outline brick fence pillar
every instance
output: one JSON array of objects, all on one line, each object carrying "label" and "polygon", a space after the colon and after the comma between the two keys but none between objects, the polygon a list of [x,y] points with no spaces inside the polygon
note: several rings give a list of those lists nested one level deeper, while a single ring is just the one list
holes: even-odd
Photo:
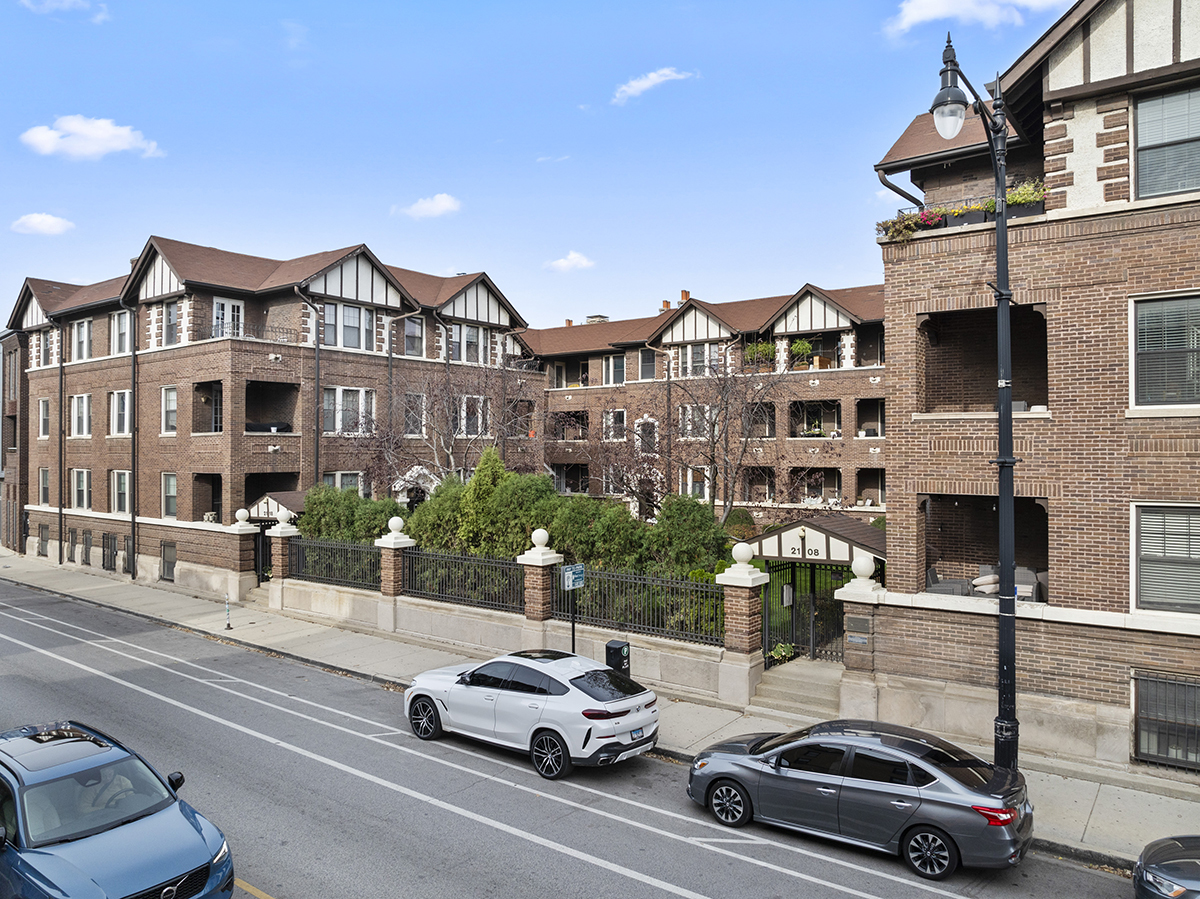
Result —
[{"label": "brick fence pillar", "polygon": [[868,554],[855,555],[851,567],[856,577],[835,592],[835,598],[844,603],[844,670],[841,682],[840,717],[873,720],[878,718],[878,688],[875,678],[874,639],[876,625],[880,618],[876,613],[886,597],[886,589],[871,578],[876,564],[875,558]]},{"label": "brick fence pillar", "polygon": [[547,548],[549,536],[547,530],[539,528],[531,534],[534,547],[517,557],[517,562],[524,566],[524,601],[526,624],[523,630],[522,649],[537,649],[546,648],[546,627],[544,623],[552,618],[553,608],[554,567],[565,561],[562,555]]},{"label": "brick fence pillar", "polygon": [[404,550],[415,547],[417,542],[402,532],[404,520],[397,516],[388,520],[389,533],[373,542],[381,550],[381,591],[383,599],[378,608],[377,626],[382,630],[395,632],[397,624],[397,597],[403,595],[405,586],[404,575]]},{"label": "brick fence pillar", "polygon": [[255,545],[259,532],[259,527],[249,523],[249,512],[244,509],[238,509],[235,514],[235,523],[227,528],[228,532],[234,535],[237,542],[237,549],[229,578],[226,593],[227,598],[240,602],[257,584],[255,569]]},{"label": "brick fence pillar", "polygon": [[762,610],[761,587],[770,581],[769,575],[749,564],[754,552],[746,543],[738,543],[733,549],[734,565],[716,577],[716,582],[724,587],[725,646],[718,677],[718,693],[721,700],[743,706],[749,703],[762,676],[764,665],[762,650]]},{"label": "brick fence pillar", "polygon": [[289,539],[300,536],[299,529],[290,524],[292,513],[285,509],[280,509],[278,516],[279,523],[265,532],[266,536],[270,538],[272,566],[272,576],[269,585],[269,604],[271,608],[282,609],[285,584],[288,575],[289,559]]}]

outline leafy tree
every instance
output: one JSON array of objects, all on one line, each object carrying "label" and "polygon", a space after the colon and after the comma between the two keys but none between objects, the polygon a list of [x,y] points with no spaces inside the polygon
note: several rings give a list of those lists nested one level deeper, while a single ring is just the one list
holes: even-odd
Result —
[{"label": "leafy tree", "polygon": [[728,535],[736,541],[744,541],[757,535],[757,527],[750,512],[742,507],[732,510],[725,523],[725,529]]},{"label": "leafy tree", "polygon": [[376,539],[387,532],[387,522],[391,517],[402,514],[403,508],[393,499],[372,500],[363,498],[355,490],[339,490],[323,485],[309,491],[305,498],[305,510],[296,524],[304,537],[359,542]]},{"label": "leafy tree", "polygon": [[509,476],[495,448],[489,445],[482,453],[478,466],[463,492],[459,508],[460,518],[458,536],[464,549],[475,554],[492,554],[499,537],[496,505],[495,501],[497,489]]},{"label": "leafy tree", "polygon": [[551,539],[550,546],[564,555],[568,562],[585,562],[601,567],[626,570],[639,567],[646,561],[645,532],[648,526],[634,519],[623,506],[585,496],[573,496],[566,499],[557,511],[549,529]]},{"label": "leafy tree", "polygon": [[659,565],[674,572],[684,572],[699,568],[710,569],[727,554],[728,539],[724,530],[716,520],[709,505],[698,501],[690,496],[672,494],[665,497],[655,526],[648,529],[646,540],[647,548]]},{"label": "leafy tree", "polygon": [[549,529],[564,498],[557,493],[549,476],[542,474],[510,474],[497,487],[494,495],[495,523],[493,538],[487,554],[502,558],[512,558],[532,547],[531,534],[537,528]]},{"label": "leafy tree", "polygon": [[466,487],[455,475],[449,475],[434,490],[428,499],[418,506],[406,524],[406,531],[422,549],[447,552],[459,552],[462,548],[459,532],[461,525],[461,500]]}]

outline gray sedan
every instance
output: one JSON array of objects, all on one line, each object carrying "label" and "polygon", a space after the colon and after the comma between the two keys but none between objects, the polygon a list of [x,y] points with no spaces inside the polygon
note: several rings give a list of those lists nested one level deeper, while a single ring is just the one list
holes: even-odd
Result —
[{"label": "gray sedan", "polygon": [[1033,840],[1033,815],[1023,774],[995,767],[947,741],[917,730],[875,721],[840,720],[782,734],[751,734],[709,747],[697,755],[690,767],[688,797],[710,809],[720,823],[736,828],[754,820],[899,855],[917,875],[938,881],[950,875],[958,866],[1001,867],[1019,864]]},{"label": "gray sedan", "polygon": [[1134,873],[1135,896],[1139,899],[1159,899],[1164,896],[1173,899],[1195,899],[1200,896],[1200,835],[1173,837],[1157,840],[1146,846],[1139,857]]}]

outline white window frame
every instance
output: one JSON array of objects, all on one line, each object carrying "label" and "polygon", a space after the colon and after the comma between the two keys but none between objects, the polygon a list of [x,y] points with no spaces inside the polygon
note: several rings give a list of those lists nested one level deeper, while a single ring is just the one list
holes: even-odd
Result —
[{"label": "white window frame", "polygon": [[[625,360],[625,354],[616,354],[603,357],[603,385],[614,386],[624,384],[626,379]],[[620,372],[620,380],[615,380],[615,361],[619,359],[621,361]]]},{"label": "white window frame", "polygon": [[[1170,291],[1132,296],[1129,301],[1128,327],[1129,331],[1128,343],[1129,349],[1129,409],[1134,410],[1145,410],[1152,415],[1158,413],[1165,417],[1200,415],[1200,402],[1166,403],[1157,404],[1153,403],[1139,404],[1138,399],[1138,310],[1140,306],[1160,302],[1168,302],[1174,300],[1196,300],[1198,296],[1197,291],[1190,289],[1178,291]],[[1185,340],[1200,339],[1200,334],[1184,335]],[[1200,366],[1200,354],[1196,355],[1196,364]]]},{"label": "white window frame", "polygon": [[[403,416],[403,435],[406,437],[425,437],[426,411],[425,395],[418,393],[406,393],[404,396],[404,404],[402,412]],[[408,414],[409,412],[409,401],[413,398],[419,399],[419,412],[420,424],[418,430],[413,430],[409,428]]]},{"label": "white window frame", "polygon": [[[658,451],[658,443],[660,435],[659,430],[659,422],[653,418],[646,415],[634,422],[633,435],[637,451],[642,455],[656,455]],[[653,448],[649,449],[645,447],[642,430],[645,425],[652,425],[654,430],[654,435]]]},{"label": "white window frame", "polygon": [[[681,404],[679,408],[679,432],[681,440],[705,440],[715,435],[716,418],[713,406],[704,404]],[[697,410],[699,410],[700,419],[704,424],[704,428],[696,428]]]},{"label": "white window frame", "polygon": [[[720,364],[720,344],[716,342],[695,342],[676,346],[678,353],[678,365],[680,377],[689,378],[711,376],[718,372]],[[696,346],[702,348],[702,359],[698,362],[694,359]],[[695,370],[696,365],[701,366],[699,371]]]},{"label": "white window frame", "polygon": [[81,320],[72,323],[72,361],[80,361],[92,359],[92,342],[93,320],[89,318]]},{"label": "white window frame", "polygon": [[110,347],[110,355],[116,356],[128,354],[131,348],[129,322],[130,318],[128,310],[121,310],[110,315],[109,325]]},{"label": "white window frame", "polygon": [[[657,380],[657,352],[649,347],[644,347],[639,350],[638,357],[638,380],[643,381]],[[648,379],[644,377],[644,366],[646,358],[646,353],[650,354],[649,358],[653,360],[653,376]]]},{"label": "white window frame", "polygon": [[69,436],[75,438],[85,438],[91,436],[92,421],[91,408],[91,394],[81,394],[69,396],[70,423]]},{"label": "white window frame", "polygon": [[[450,322],[445,345],[445,356],[449,361],[470,365],[488,365],[490,357],[490,329],[486,326],[474,323]],[[476,351],[477,357],[474,361],[468,358],[468,337],[471,330],[477,331]]]},{"label": "white window frame", "polygon": [[213,301],[212,337],[216,338],[245,336],[245,305],[244,301],[214,296]]},{"label": "white window frame", "polygon": [[92,471],[88,469],[71,469],[70,484],[70,507],[79,510],[92,510]]},{"label": "white window frame", "polygon": [[[1200,155],[1200,113],[1195,105],[1200,103],[1200,86],[1193,84],[1183,88],[1165,91],[1150,96],[1138,97],[1135,101],[1134,123],[1136,127],[1134,138],[1134,151],[1137,175],[1135,200],[1148,199],[1200,191],[1200,183],[1172,189],[1163,189],[1150,193],[1146,192],[1144,182],[1144,154],[1173,147],[1187,147],[1191,154]],[[1183,136],[1168,139],[1164,133],[1156,142],[1149,142],[1143,131],[1151,127],[1153,121],[1163,124],[1164,120],[1173,122],[1174,126],[1190,132]],[[1159,103],[1159,110],[1153,111],[1149,108],[1155,103]],[[1174,109],[1164,109],[1174,100]]]},{"label": "white window frame", "polygon": [[48,439],[50,435],[50,429],[51,425],[50,416],[50,400],[47,398],[39,398],[38,403],[39,439]]},{"label": "white window frame", "polygon": [[[176,473],[170,472],[163,472],[161,476],[162,518],[178,518],[178,479]],[[174,507],[173,511],[168,511],[168,498]],[[168,483],[172,489],[168,491]]]},{"label": "white window frame", "polygon": [[[110,474],[110,513],[125,515],[129,514],[130,508],[129,502],[130,492],[131,472],[127,470],[112,470]],[[124,488],[120,487],[123,479]]]},{"label": "white window frame", "polygon": [[[1143,605],[1141,597],[1141,571],[1143,560],[1142,538],[1143,534],[1142,517],[1144,512],[1185,513],[1193,522],[1200,523],[1200,505],[1192,503],[1157,502],[1146,501],[1131,503],[1130,522],[1130,613],[1143,613],[1177,615],[1193,619],[1200,613],[1200,603],[1192,606],[1161,601]],[[1195,566],[1196,573],[1192,578],[1200,581],[1200,556],[1183,556],[1176,552],[1169,554],[1175,558],[1167,560],[1167,565],[1175,568]],[[1190,545],[1196,538],[1177,533],[1165,538],[1170,543],[1163,548],[1196,552]],[[1172,594],[1191,595],[1187,580],[1177,579],[1171,588]]]},{"label": "white window frame", "polygon": [[[160,434],[167,436],[175,436],[178,432],[178,390],[176,386],[166,386],[161,389],[161,403]],[[168,413],[174,413],[174,426],[168,429]]]},{"label": "white window frame", "polygon": [[[360,436],[372,432],[375,413],[375,390],[368,388],[354,388],[329,385],[323,388],[322,407],[322,433],[329,435],[339,435]],[[358,406],[358,424],[366,424],[367,428],[356,427],[352,430],[346,428],[343,419],[346,412],[346,399],[347,395],[355,395]],[[332,408],[334,430],[327,429],[326,414]],[[327,402],[332,392],[334,399],[332,406]]]},{"label": "white window frame", "polygon": [[[109,436],[130,436],[132,432],[132,391],[127,389],[110,392],[109,407]],[[123,411],[118,410],[123,404]],[[123,426],[121,420],[123,416]]]},{"label": "white window frame", "polygon": [[712,484],[711,469],[706,466],[684,466],[680,473],[679,492],[684,495],[689,495],[702,502],[707,502]]},{"label": "white window frame", "polygon": [[[618,409],[604,410],[602,420],[602,440],[606,442],[623,442],[627,440],[626,425],[626,409]],[[618,428],[615,420],[619,412],[620,423]]]},{"label": "white window frame", "polygon": [[50,468],[43,467],[38,469],[38,504],[42,506],[50,506]]},{"label": "white window frame", "polygon": [[48,367],[56,363],[56,343],[53,338],[55,332],[51,329],[47,329],[40,332],[39,337],[39,350],[37,358],[37,367]]},{"label": "white window frame", "polygon": [[[162,346],[176,346],[184,343],[184,304],[179,300],[169,300],[163,302],[161,309],[162,321]],[[175,329],[174,340],[169,339],[170,317],[169,313],[172,308],[175,312]]]},{"label": "white window frame", "polygon": [[[370,306],[331,302],[324,303],[321,339],[323,346],[335,347],[352,351],[375,352],[375,329],[377,322],[376,310]],[[345,338],[347,333],[346,310],[355,310],[358,321],[353,330],[358,342],[357,346],[347,345]],[[332,333],[334,341],[328,339]]]},{"label": "white window frame", "polygon": [[[457,421],[455,423],[455,436],[461,438],[490,437],[490,406],[489,399],[484,396],[465,396],[460,399]],[[468,418],[467,413],[468,403],[472,401],[477,401],[477,422],[478,430],[472,433],[468,431],[467,426]]]},{"label": "white window frame", "polygon": [[338,490],[351,489],[350,487],[343,486],[343,480],[351,478],[355,479],[357,483],[354,487],[359,496],[366,496],[363,492],[364,474],[362,471],[332,471],[323,473],[322,481],[324,485],[333,487]]},{"label": "white window frame", "polygon": [[[402,354],[406,356],[419,357],[425,357],[425,333],[423,317],[415,316],[404,319],[404,328]],[[416,340],[415,352],[410,352],[409,341],[411,337]]]}]

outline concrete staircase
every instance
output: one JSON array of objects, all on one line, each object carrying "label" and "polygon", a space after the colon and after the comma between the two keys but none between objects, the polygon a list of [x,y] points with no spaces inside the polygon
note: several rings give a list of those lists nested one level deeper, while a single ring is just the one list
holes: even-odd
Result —
[{"label": "concrete staircase", "polygon": [[797,660],[766,670],[746,712],[799,724],[840,718],[840,683],[844,668],[840,663],[819,661]]},{"label": "concrete staircase", "polygon": [[242,602],[243,605],[256,606],[264,608],[268,607],[269,601],[269,592],[268,588],[264,583],[250,590]]}]

